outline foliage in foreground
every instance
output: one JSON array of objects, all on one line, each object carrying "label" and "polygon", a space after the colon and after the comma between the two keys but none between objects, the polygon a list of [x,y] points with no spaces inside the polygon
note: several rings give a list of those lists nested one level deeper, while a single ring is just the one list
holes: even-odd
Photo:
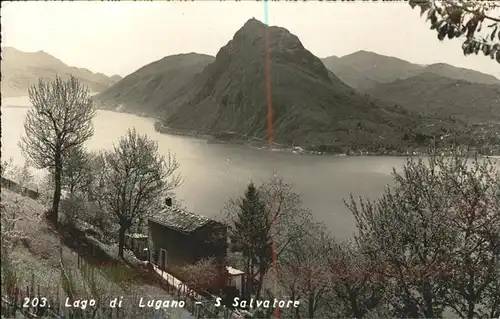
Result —
[{"label": "foliage in foreground", "polygon": [[500,3],[493,1],[444,0],[412,0],[408,3],[413,7],[418,6],[421,10],[421,15],[427,14],[427,19],[431,24],[431,29],[436,30],[438,39],[442,41],[446,38],[450,39],[457,38],[465,38],[462,47],[464,55],[477,54],[481,52],[486,56],[500,63]]},{"label": "foliage in foreground", "polygon": [[128,131],[127,135],[121,138],[112,150],[105,151],[97,157],[95,164],[98,168],[93,195],[100,209],[113,218],[119,226],[118,239],[119,256],[123,257],[125,238],[125,233],[135,224],[144,222],[149,215],[160,211],[163,200],[166,195],[181,184],[181,178],[177,173],[179,165],[174,156],[170,155],[166,158],[158,152],[158,144],[145,135],[141,135],[133,129]]},{"label": "foliage in foreground", "polygon": [[356,237],[358,247],[365,256],[376,263],[375,271],[390,290],[388,298],[393,316],[426,317],[441,317],[445,308],[451,308],[456,315],[465,318],[491,318],[500,316],[500,291],[498,291],[500,262],[500,178],[497,165],[488,159],[469,159],[458,151],[448,158],[432,153],[427,163],[420,159],[410,159],[400,173],[393,171],[395,185],[388,188],[382,197],[375,201],[362,199],[358,202],[352,197],[349,206],[355,217],[359,233]]},{"label": "foliage in foreground", "polygon": [[[410,158],[399,172],[393,171],[394,183],[376,200],[352,197],[346,204],[353,213],[359,230],[352,241],[340,241],[332,236],[322,224],[313,222],[288,223],[289,230],[298,240],[289,240],[279,249],[276,279],[279,284],[277,295],[300,300],[301,308],[281,311],[286,318],[337,318],[341,317],[374,318],[386,317],[437,318],[450,311],[458,318],[494,318],[500,316],[500,178],[498,166],[493,160],[481,158],[468,158],[465,152],[455,150],[451,156],[433,153],[426,159]],[[239,247],[247,268],[255,267],[263,256],[271,260],[272,243],[263,222],[269,220],[264,198],[269,198],[269,190],[249,184],[243,197],[231,205],[233,235],[241,241]],[[250,295],[258,297],[254,289]],[[289,187],[286,193],[293,193]],[[267,280],[264,285],[273,283]]]},{"label": "foliage in foreground", "polygon": [[29,164],[39,169],[47,169],[53,172],[54,184],[50,220],[57,226],[59,205],[61,197],[62,185],[62,178],[64,163],[71,151],[81,146],[92,137],[94,132],[92,122],[95,113],[95,109],[88,88],[83,85],[75,78],[71,77],[66,81],[58,77],[51,81],[40,80],[37,85],[30,87],[28,91],[29,99],[34,108],[28,110],[24,122],[25,135],[21,137],[19,144],[21,151]]},{"label": "foliage in foreground", "polygon": [[[232,239],[242,252],[244,270],[252,279],[247,281],[247,286],[242,290],[245,296],[255,295],[260,297],[266,275],[273,266],[274,258],[279,258],[289,245],[301,239],[305,231],[303,226],[311,218],[310,211],[302,207],[302,202],[299,195],[293,191],[291,185],[285,182],[281,177],[274,175],[270,180],[257,187],[253,183],[249,184],[243,197],[229,201],[225,209],[226,218]],[[252,281],[257,278],[256,285]]]}]

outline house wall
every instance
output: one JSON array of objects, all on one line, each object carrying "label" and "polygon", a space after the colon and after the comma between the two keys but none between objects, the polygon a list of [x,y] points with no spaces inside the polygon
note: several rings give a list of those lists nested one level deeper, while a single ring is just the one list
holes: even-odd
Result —
[{"label": "house wall", "polygon": [[155,263],[160,264],[159,260],[160,256],[160,249],[165,249],[167,252],[167,265],[182,266],[186,264],[193,264],[204,258],[214,257],[225,258],[227,247],[226,238],[226,231],[225,227],[220,227],[216,224],[209,224],[190,234],[186,234],[173,230],[169,228],[150,221],[149,224],[149,229]]},{"label": "house wall", "polygon": [[167,265],[182,266],[188,263],[193,263],[195,259],[193,249],[194,243],[191,236],[173,230],[169,228],[150,221],[149,224],[149,229],[152,246],[152,250],[154,251],[154,262],[159,265],[160,249],[165,249],[167,253]]}]

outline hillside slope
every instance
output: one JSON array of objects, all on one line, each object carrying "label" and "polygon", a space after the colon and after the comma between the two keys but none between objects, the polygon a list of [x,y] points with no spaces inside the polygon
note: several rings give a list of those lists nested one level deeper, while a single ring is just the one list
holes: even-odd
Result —
[{"label": "hillside slope", "polygon": [[433,73],[440,76],[447,77],[451,79],[464,80],[474,83],[485,84],[493,84],[500,85],[500,80],[491,75],[472,70],[457,67],[443,63],[438,63],[425,66],[415,64],[393,57],[381,55],[373,52],[363,51],[359,51],[339,58],[335,56],[329,57],[322,59],[325,66],[338,76],[340,79],[353,88],[363,91],[370,90],[376,85],[382,83],[389,83],[399,79],[403,79],[426,73]]},{"label": "hillside slope", "polygon": [[462,80],[474,83],[492,85],[500,85],[500,80],[494,76],[469,69],[456,67],[448,64],[442,63],[436,63],[424,67],[419,73],[433,73],[445,77],[458,80]]},{"label": "hillside slope", "polygon": [[274,134],[277,142],[306,146],[322,144],[359,145],[367,145],[376,142],[387,144],[400,142],[402,128],[416,125],[415,119],[404,110],[396,106],[382,106],[366,95],[361,95],[345,84],[327,70],[320,59],[304,48],[299,39],[284,28],[267,26],[255,19],[250,19],[217,54],[215,61],[207,66],[200,75],[188,83],[189,90],[172,102],[176,111],[163,122],[168,128],[190,130],[210,134],[230,132],[251,137],[265,138],[266,134],[266,100],[265,45],[264,32],[269,28],[270,72],[272,94]]},{"label": "hillside slope", "polygon": [[[353,74],[348,73],[353,79],[350,80],[350,86],[359,89],[366,89],[370,87],[365,84],[366,79],[372,81],[372,85],[379,83],[391,82],[399,78],[405,78],[416,74],[421,68],[421,66],[393,57],[386,56],[367,51],[360,51],[344,56],[339,59],[345,70],[346,65],[357,72]],[[336,72],[335,68],[332,72]]]},{"label": "hillside slope", "polygon": [[500,121],[500,86],[474,83],[461,80],[457,80],[437,75],[433,73],[424,73],[419,75],[405,79],[397,80],[391,83],[379,84],[372,89],[368,91],[369,94],[399,104],[412,110],[430,116],[453,117],[462,119],[466,121],[482,122],[495,121]]},{"label": "hillside slope", "polygon": [[[64,265],[65,272],[71,279],[72,289],[76,299],[88,298],[91,290],[91,298],[96,299],[97,311],[95,318],[110,318],[109,314],[101,312],[103,304],[109,304],[110,296],[124,296],[123,315],[129,318],[157,318],[161,317],[190,319],[195,317],[190,315],[186,309],[178,308],[161,310],[143,309],[136,306],[138,297],[162,296],[174,301],[175,297],[170,295],[157,283],[136,270],[122,263],[101,260],[87,252],[83,245],[78,249],[74,238],[70,243],[63,235],[65,226],[56,231],[53,226],[49,225],[43,215],[47,208],[41,202],[20,195],[2,186],[1,191],[2,227],[2,240],[9,238],[9,234],[14,233],[18,239],[13,246],[9,248],[9,255],[3,250],[7,248],[2,242],[2,268],[0,284],[5,297],[12,300],[15,296],[6,292],[14,283],[21,292],[18,300],[21,306],[26,292],[26,287],[37,290],[32,292],[45,297],[48,301],[52,310],[49,314],[59,313],[60,316],[50,316],[50,318],[66,318],[71,317],[71,308],[61,306],[63,313],[58,312],[58,306],[55,302],[55,296],[64,303],[66,295],[63,284],[60,265]],[[13,226],[9,223],[15,215],[15,232],[3,232]],[[7,280],[9,274],[14,274],[17,282]],[[2,301],[2,312],[5,305]],[[15,318],[26,318],[20,315]]]},{"label": "hillside slope", "polygon": [[204,67],[214,60],[214,56],[194,53],[190,53],[164,57],[141,68],[122,79],[106,90],[94,97],[100,107],[118,109],[124,111],[159,116],[163,115],[170,101],[178,96],[178,92],[193,76],[202,71]]},{"label": "hillside slope", "polygon": [[331,70],[335,75],[345,83],[351,87],[358,89],[363,90],[374,87],[379,82],[366,76],[359,70],[355,67],[349,64],[342,61],[339,57],[335,56],[331,56],[326,58],[322,59],[322,61],[327,69]]},{"label": "hillside slope", "polygon": [[2,60],[1,64],[2,74],[1,88],[3,96],[22,96],[27,95],[27,91],[30,86],[37,83],[40,78],[47,79],[53,79],[56,75],[66,78],[72,75],[79,79],[83,84],[88,86],[91,92],[98,92],[107,88],[121,77],[116,75],[111,78],[101,73],[94,73],[87,69],[68,66],[64,63],[51,55],[43,51],[33,52],[24,52],[11,47],[2,47]]}]

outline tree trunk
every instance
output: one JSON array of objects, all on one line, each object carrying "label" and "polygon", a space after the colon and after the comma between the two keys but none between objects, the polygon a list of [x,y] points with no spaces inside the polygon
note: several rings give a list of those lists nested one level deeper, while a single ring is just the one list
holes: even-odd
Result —
[{"label": "tree trunk", "polygon": [[467,318],[469,319],[473,319],[475,316],[475,303],[471,301],[469,301],[468,304]]},{"label": "tree trunk", "polygon": [[251,261],[247,254],[244,254],[245,260],[244,259],[245,266],[244,264],[245,276],[245,281],[242,294],[244,298],[242,299],[248,299],[251,297],[253,289],[253,270],[251,266]]},{"label": "tree trunk", "polygon": [[56,152],[55,160],[55,164],[54,181],[55,185],[53,199],[51,218],[57,228],[58,222],[58,213],[61,196],[61,188],[62,166],[62,161],[61,154],[60,152]]},{"label": "tree trunk", "polygon": [[124,253],[125,235],[126,227],[122,226],[120,226],[119,233],[119,249],[118,254],[120,258],[124,258]]},{"label": "tree trunk", "polygon": [[251,270],[247,273],[246,278],[244,293],[244,299],[248,299],[252,296],[253,290],[253,279],[254,279],[252,271]]},{"label": "tree trunk", "polygon": [[313,317],[314,319],[315,309],[315,295],[314,293],[310,293],[309,295],[308,306],[308,318],[312,319]]},{"label": "tree trunk", "polygon": [[[474,274],[473,272],[469,272],[469,278],[466,291],[467,291],[468,296],[467,301],[468,305],[467,314],[467,318],[472,319],[475,317],[475,308],[477,292],[474,290],[475,278]],[[469,269],[474,269],[470,266],[471,262],[469,258],[466,262],[466,266],[467,265]]]},{"label": "tree trunk", "polygon": [[423,285],[423,296],[425,307],[424,315],[428,318],[434,318],[434,310],[433,297],[431,289],[431,285],[428,279],[425,279]]},{"label": "tree trunk", "polygon": [[259,299],[260,297],[263,285],[263,279],[266,271],[261,268],[258,273],[258,283],[256,293],[256,298]]},{"label": "tree trunk", "polygon": [[350,304],[351,305],[352,313],[354,318],[359,318],[363,317],[364,314],[359,305],[358,300],[358,295],[354,292],[352,288],[346,287],[348,292]]}]

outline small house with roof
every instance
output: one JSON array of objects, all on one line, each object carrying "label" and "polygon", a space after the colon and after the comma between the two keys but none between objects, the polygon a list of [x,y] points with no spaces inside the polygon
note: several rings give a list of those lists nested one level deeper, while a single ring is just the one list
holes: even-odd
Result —
[{"label": "small house with roof", "polygon": [[224,224],[201,215],[196,214],[180,209],[172,207],[172,200],[167,197],[165,208],[161,211],[148,219],[148,223],[150,243],[150,248],[152,251],[153,262],[161,269],[165,269],[172,267],[180,267],[194,263],[205,258],[214,258],[222,262],[225,258],[227,254],[227,226]]}]

